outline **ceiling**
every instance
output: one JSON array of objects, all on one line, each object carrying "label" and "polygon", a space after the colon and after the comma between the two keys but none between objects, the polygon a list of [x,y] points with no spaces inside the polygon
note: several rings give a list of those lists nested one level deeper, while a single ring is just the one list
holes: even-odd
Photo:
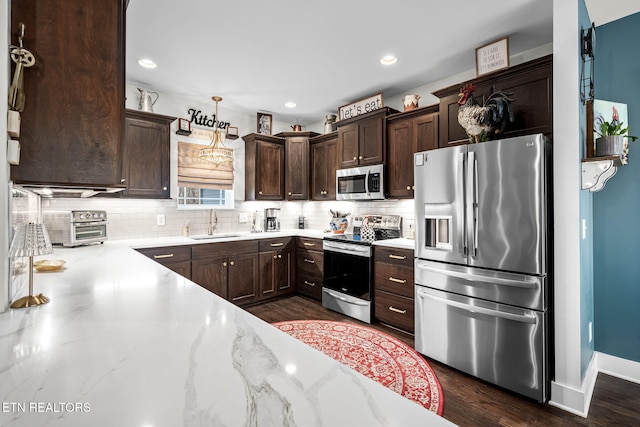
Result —
[{"label": "ceiling", "polygon": [[[127,82],[153,90],[208,103],[212,95],[223,96],[223,107],[253,113],[259,111],[273,114],[276,120],[306,124],[321,121],[325,114],[336,112],[339,106],[381,92],[388,97],[475,67],[475,48],[508,35],[510,54],[515,54],[552,42],[552,0],[467,0],[432,2],[409,0],[332,0],[316,1],[278,0],[270,2],[262,0],[209,1],[203,0],[131,0],[127,10]],[[158,64],[154,70],[141,68],[137,62],[140,58],[150,58]],[[398,57],[397,64],[382,66],[379,59],[388,53]],[[298,106],[290,110],[283,105],[290,100]]]}]

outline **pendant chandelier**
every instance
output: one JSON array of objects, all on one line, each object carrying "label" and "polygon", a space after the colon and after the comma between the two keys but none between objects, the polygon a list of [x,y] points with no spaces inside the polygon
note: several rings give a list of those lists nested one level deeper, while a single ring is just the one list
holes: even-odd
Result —
[{"label": "pendant chandelier", "polygon": [[223,99],[218,96],[213,96],[212,99],[216,104],[215,115],[215,127],[212,133],[210,145],[205,148],[201,149],[199,155],[200,159],[213,163],[217,167],[222,163],[234,160],[233,149],[226,147],[224,143],[224,136],[221,132],[218,126],[220,122],[218,114],[218,103]]}]

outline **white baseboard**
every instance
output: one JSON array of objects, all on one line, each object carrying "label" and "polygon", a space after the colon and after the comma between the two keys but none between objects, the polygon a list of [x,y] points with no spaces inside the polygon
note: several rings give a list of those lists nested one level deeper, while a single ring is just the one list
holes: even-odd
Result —
[{"label": "white baseboard", "polygon": [[558,383],[552,381],[551,388],[551,399],[548,404],[586,418],[588,415],[589,408],[598,373],[601,372],[619,378],[640,384],[640,363],[595,351],[590,362],[584,379],[580,388],[571,387]]},{"label": "white baseboard", "polygon": [[637,362],[598,352],[596,352],[597,360],[597,367],[598,371],[612,376],[640,384],[640,362]]}]

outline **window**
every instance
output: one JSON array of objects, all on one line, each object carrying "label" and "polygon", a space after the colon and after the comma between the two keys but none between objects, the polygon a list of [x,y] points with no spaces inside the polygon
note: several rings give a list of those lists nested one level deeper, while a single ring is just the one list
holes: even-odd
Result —
[{"label": "window", "polygon": [[178,191],[177,204],[179,209],[208,209],[215,207],[230,209],[234,207],[232,190],[212,189],[185,187],[178,187]]}]

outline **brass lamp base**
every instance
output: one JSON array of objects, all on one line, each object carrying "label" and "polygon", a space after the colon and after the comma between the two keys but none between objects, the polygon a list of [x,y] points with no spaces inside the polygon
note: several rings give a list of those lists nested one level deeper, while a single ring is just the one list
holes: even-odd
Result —
[{"label": "brass lamp base", "polygon": [[17,300],[11,304],[10,308],[25,308],[29,307],[48,303],[51,300],[42,294],[42,293],[37,295],[31,295],[23,297]]}]

